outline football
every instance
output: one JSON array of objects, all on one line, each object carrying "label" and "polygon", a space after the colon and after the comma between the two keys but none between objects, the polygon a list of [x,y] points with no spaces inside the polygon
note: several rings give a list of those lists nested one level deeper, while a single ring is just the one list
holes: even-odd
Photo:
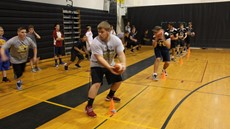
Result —
[{"label": "football", "polygon": [[122,71],[122,64],[120,63],[116,63],[114,66],[114,71],[118,73],[121,73]]}]

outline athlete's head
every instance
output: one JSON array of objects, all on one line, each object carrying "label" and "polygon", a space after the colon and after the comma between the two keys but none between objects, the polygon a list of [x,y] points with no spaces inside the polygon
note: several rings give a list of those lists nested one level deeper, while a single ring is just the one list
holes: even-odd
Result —
[{"label": "athlete's head", "polygon": [[98,35],[100,39],[101,40],[107,42],[109,38],[111,29],[110,24],[106,21],[101,21],[103,22],[99,23],[97,27],[98,31]]},{"label": "athlete's head", "polygon": [[33,25],[29,25],[28,28],[28,32],[30,33],[34,33],[34,26]]},{"label": "athlete's head", "polygon": [[26,28],[24,27],[19,27],[17,30],[18,37],[23,40],[25,39],[26,35]]},{"label": "athlete's head", "polygon": [[164,31],[161,26],[155,26],[153,30],[153,32],[156,38],[162,38],[162,37],[164,33]]}]

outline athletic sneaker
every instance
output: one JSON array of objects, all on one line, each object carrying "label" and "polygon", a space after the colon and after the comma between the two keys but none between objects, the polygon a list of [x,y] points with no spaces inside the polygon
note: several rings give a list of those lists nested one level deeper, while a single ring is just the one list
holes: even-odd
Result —
[{"label": "athletic sneaker", "polygon": [[11,82],[7,77],[3,77],[2,82]]},{"label": "athletic sneaker", "polygon": [[56,62],[55,65],[56,69],[58,66],[58,64]]},{"label": "athletic sneaker", "polygon": [[165,73],[165,76],[168,76],[167,72],[165,71],[167,70],[162,70],[162,73]]},{"label": "athletic sneaker", "polygon": [[78,68],[80,68],[82,67],[78,64],[76,64],[74,65]]},{"label": "athletic sneaker", "polygon": [[134,51],[134,49],[129,50],[133,53]]},{"label": "athletic sneaker", "polygon": [[175,58],[171,58],[172,61],[176,62]]},{"label": "athletic sneaker", "polygon": [[112,98],[110,97],[107,95],[108,96],[104,99],[107,101],[110,101],[112,99],[115,101],[113,102],[120,102],[122,100],[120,98],[113,96]]},{"label": "athletic sneaker", "polygon": [[68,66],[66,65],[64,65],[64,70],[68,71],[66,70],[68,70]]},{"label": "athletic sneaker", "polygon": [[20,90],[22,89],[22,81],[21,80],[17,82],[16,85],[17,89]]},{"label": "athletic sneaker", "polygon": [[85,109],[86,114],[91,117],[96,117],[97,116],[94,112],[92,106],[86,106]]},{"label": "athletic sneaker", "polygon": [[34,73],[37,71],[35,70],[37,69],[33,68],[32,67],[31,72],[35,72]]},{"label": "athletic sneaker", "polygon": [[37,67],[35,67],[36,72],[37,71],[41,71],[41,68]]},{"label": "athletic sneaker", "polygon": [[157,74],[153,74],[152,77],[153,80],[158,81]]}]

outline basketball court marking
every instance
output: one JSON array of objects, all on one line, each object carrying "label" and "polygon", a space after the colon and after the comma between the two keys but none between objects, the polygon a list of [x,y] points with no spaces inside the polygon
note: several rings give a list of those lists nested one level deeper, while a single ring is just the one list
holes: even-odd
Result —
[{"label": "basketball court marking", "polygon": [[230,77],[230,76],[227,76],[220,78],[209,82],[203,85],[202,85],[199,87],[192,91],[181,100],[175,107],[171,112],[169,115],[161,128],[161,129],[165,129],[169,122],[172,117],[181,104],[190,96],[197,91],[202,88],[214,82],[216,82]]}]

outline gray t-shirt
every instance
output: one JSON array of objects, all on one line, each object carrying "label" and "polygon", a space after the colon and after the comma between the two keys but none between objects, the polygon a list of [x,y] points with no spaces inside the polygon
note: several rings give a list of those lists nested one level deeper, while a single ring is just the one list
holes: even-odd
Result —
[{"label": "gray t-shirt", "polygon": [[27,37],[29,37],[33,40],[35,44],[37,44],[35,34],[34,33],[30,34],[32,33],[27,33]]},{"label": "gray t-shirt", "polygon": [[10,60],[12,64],[17,64],[24,63],[26,62],[28,57],[28,53],[29,47],[35,48],[37,47],[35,43],[33,42],[31,38],[27,37],[22,41],[19,40],[18,36],[16,36],[12,38],[5,43],[2,47],[2,48],[6,49],[10,49]]},{"label": "gray t-shirt", "polygon": [[117,37],[113,35],[110,35],[110,38],[108,42],[106,43],[100,40],[98,36],[94,38],[94,39],[90,47],[91,47],[91,51],[92,53],[90,61],[90,66],[93,67],[104,67],[99,63],[94,55],[94,54],[101,55],[102,55],[107,62],[112,66],[115,64],[114,60],[114,56],[118,53],[123,51],[124,49],[124,47],[120,39]]}]

